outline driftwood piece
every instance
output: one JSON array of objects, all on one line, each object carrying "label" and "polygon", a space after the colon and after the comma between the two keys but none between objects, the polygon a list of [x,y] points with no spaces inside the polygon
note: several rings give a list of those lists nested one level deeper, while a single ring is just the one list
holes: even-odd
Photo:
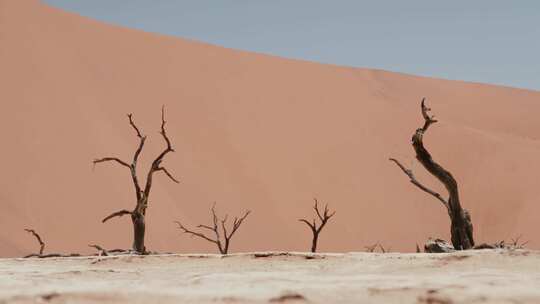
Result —
[{"label": "driftwood piece", "polygon": [[44,251],[45,245],[45,243],[43,242],[41,237],[35,230],[31,229],[23,229],[27,232],[33,235],[39,243],[40,246],[39,255],[42,255]]}]

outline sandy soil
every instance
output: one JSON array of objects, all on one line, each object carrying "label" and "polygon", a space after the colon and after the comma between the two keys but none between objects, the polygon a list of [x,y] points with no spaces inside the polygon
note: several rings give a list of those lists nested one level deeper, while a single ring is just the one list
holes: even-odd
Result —
[{"label": "sandy soil", "polygon": [[204,303],[255,303],[276,302],[345,303],[540,303],[540,251],[523,251],[483,250],[448,254],[352,253],[342,254],[258,253],[234,254],[229,256],[209,255],[178,255],[98,257],[35,259],[0,259],[0,303]]}]

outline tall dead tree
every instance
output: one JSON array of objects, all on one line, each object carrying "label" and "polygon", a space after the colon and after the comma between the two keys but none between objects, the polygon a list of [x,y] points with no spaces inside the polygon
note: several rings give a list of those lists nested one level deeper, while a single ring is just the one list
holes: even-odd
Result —
[{"label": "tall dead tree", "polygon": [[103,223],[115,217],[119,217],[130,214],[133,226],[133,243],[132,248],[135,252],[143,254],[146,253],[145,240],[145,220],[146,210],[148,206],[149,197],[152,186],[154,172],[162,172],[174,182],[179,184],[179,181],[172,176],[166,168],[161,165],[164,158],[169,152],[175,152],[167,135],[165,129],[165,120],[164,107],[162,107],[161,118],[161,128],[160,133],[164,139],[166,146],[164,150],[154,159],[148,172],[146,178],[146,182],[143,188],[141,187],[137,173],[137,164],[139,156],[144,146],[146,140],[146,136],[142,135],[132,118],[132,114],[127,114],[129,123],[136,133],[136,135],[139,139],[139,144],[134,154],[131,164],[128,163],[116,157],[107,157],[93,160],[94,165],[98,163],[107,162],[115,162],[128,169],[130,172],[135,191],[136,203],[133,210],[121,210],[113,213],[103,219]]},{"label": "tall dead tree", "polygon": [[[226,223],[228,219],[228,214],[223,219],[219,219],[215,211],[215,202],[211,209],[212,215],[212,225],[198,225],[197,228],[209,230],[215,234],[215,238],[209,237],[203,233],[194,231],[187,228],[179,221],[174,221],[178,226],[178,228],[184,232],[193,236],[198,237],[215,244],[221,254],[227,254],[229,249],[231,239],[243,222],[247,217],[251,211],[247,210],[241,218],[236,217],[234,218],[232,227],[229,231],[226,226]],[[222,232],[223,236],[220,236]]]},{"label": "tall dead tree", "polygon": [[327,223],[329,219],[333,217],[336,212],[329,213],[328,205],[326,204],[322,213],[319,209],[318,205],[318,201],[315,197],[314,201],[315,203],[313,207],[316,214],[319,219],[320,223],[321,224],[317,225],[315,218],[310,222],[305,219],[299,219],[299,221],[304,223],[309,226],[313,234],[311,252],[316,252],[318,243],[318,240],[320,233]]},{"label": "tall dead tree", "polygon": [[437,122],[428,112],[432,110],[426,106],[424,97],[421,102],[421,112],[424,119],[424,125],[416,130],[412,137],[412,145],[416,154],[416,158],[428,172],[440,181],[445,187],[450,198],[445,199],[438,193],[421,184],[415,177],[412,170],[405,168],[397,159],[389,158],[393,162],[409,177],[411,183],[423,191],[437,198],[446,208],[451,220],[451,238],[452,244],[456,250],[470,249],[474,247],[473,228],[470,215],[467,210],[462,208],[460,201],[457,182],[450,172],[434,161],[432,157],[423,144],[423,136],[431,125]]}]

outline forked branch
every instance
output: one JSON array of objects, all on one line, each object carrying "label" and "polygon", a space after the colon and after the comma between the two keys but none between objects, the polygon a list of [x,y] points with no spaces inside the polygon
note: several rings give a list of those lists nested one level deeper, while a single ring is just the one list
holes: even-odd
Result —
[{"label": "forked branch", "polygon": [[305,219],[299,219],[299,221],[305,223],[311,230],[313,234],[311,252],[316,252],[317,248],[319,234],[330,219],[334,216],[336,212],[334,211],[330,213],[329,209],[327,204],[326,204],[322,213],[319,209],[318,200],[314,198],[315,203],[313,208],[320,222],[318,226],[315,217],[311,222]]},{"label": "forked branch", "polygon": [[170,152],[174,152],[170,140],[167,135],[165,127],[166,122],[165,117],[165,109],[163,105],[161,116],[162,120],[161,129],[160,133],[164,139],[166,143],[166,147],[156,158],[152,163],[151,167],[148,173],[147,178],[146,184],[144,192],[145,197],[148,198],[152,185],[153,178],[153,174],[158,171],[162,171],[172,180],[177,183],[180,182],[170,174],[168,170],[161,166],[161,161],[162,163],[164,157]]},{"label": "forked branch", "polygon": [[178,183],[179,183],[179,180],[178,180],[174,177],[173,176],[165,167],[159,167],[155,170],[158,171],[163,171],[173,182]]}]

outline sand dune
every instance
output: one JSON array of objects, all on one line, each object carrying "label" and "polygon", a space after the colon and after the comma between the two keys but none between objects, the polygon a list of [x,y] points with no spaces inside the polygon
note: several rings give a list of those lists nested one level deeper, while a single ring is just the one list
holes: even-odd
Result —
[{"label": "sand dune", "polygon": [[134,197],[127,169],[109,164],[91,168],[94,157],[114,156],[129,160],[138,142],[124,115],[131,112],[142,131],[150,137],[141,158],[144,169],[164,144],[158,133],[161,104],[166,106],[169,133],[177,152],[168,157],[164,164],[182,180],[176,185],[163,176],[157,176],[148,212],[147,242],[150,250],[182,252],[214,252],[212,245],[179,234],[172,222],[178,218],[191,225],[209,221],[208,207],[216,200],[218,212],[236,214],[250,208],[253,212],[235,238],[231,251],[284,250],[308,250],[309,231],[296,219],[311,215],[312,197],[328,203],[338,212],[321,236],[320,251],[357,251],[377,241],[394,250],[411,251],[430,236],[449,238],[449,221],[439,202],[412,187],[403,174],[386,159],[393,155],[414,168],[419,179],[443,193],[443,189],[415,162],[409,141],[413,131],[422,123],[418,103],[425,96],[439,120],[424,140],[436,159],[455,174],[461,186],[462,204],[472,212],[477,242],[491,242],[523,234],[532,248],[540,248],[538,188],[540,141],[540,92],[472,83],[426,78],[375,70],[333,66],[278,58],[107,25],[30,0],[0,0],[0,84],[2,147],[0,186],[0,256],[18,256],[36,250],[35,240],[22,230],[30,226],[42,233],[49,251],[87,252],[87,243],[97,243],[109,248],[130,247],[131,225],[125,217],[102,225],[99,220],[111,212],[134,206]]}]

